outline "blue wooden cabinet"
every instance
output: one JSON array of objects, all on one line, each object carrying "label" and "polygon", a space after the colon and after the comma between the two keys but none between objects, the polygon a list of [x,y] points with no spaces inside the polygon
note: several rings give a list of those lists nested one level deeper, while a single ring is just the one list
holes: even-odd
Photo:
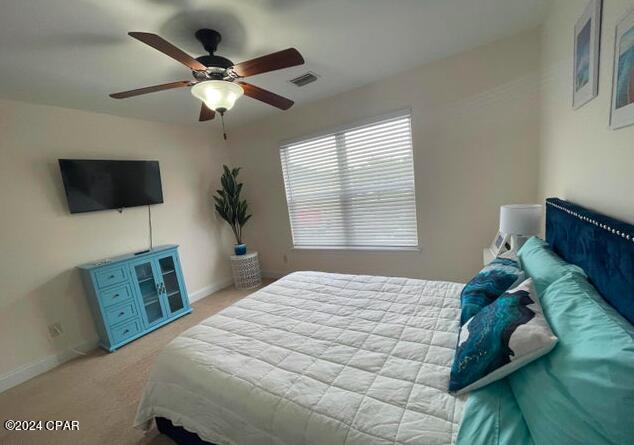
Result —
[{"label": "blue wooden cabinet", "polygon": [[111,352],[161,326],[191,312],[190,305],[176,245],[165,245],[140,254],[129,254],[93,263],[85,264],[79,267],[100,338],[100,346]]}]

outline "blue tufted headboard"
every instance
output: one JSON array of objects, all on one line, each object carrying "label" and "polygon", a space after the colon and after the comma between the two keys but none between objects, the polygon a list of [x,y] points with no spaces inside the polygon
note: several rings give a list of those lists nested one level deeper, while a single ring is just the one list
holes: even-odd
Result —
[{"label": "blue tufted headboard", "polygon": [[546,203],[546,240],[557,254],[570,263],[580,266],[586,273],[590,281],[605,299],[624,317],[634,324],[634,226],[557,198],[547,198]]}]

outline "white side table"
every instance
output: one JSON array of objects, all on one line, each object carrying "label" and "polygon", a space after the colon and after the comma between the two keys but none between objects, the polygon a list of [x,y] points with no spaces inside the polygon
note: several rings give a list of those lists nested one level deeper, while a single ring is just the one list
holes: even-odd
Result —
[{"label": "white side table", "polygon": [[244,255],[234,256],[236,255],[230,256],[234,284],[237,289],[248,289],[256,287],[261,284],[261,274],[257,252],[251,252]]},{"label": "white side table", "polygon": [[483,265],[485,266],[489,264],[495,257],[489,248],[488,247],[483,249]]}]

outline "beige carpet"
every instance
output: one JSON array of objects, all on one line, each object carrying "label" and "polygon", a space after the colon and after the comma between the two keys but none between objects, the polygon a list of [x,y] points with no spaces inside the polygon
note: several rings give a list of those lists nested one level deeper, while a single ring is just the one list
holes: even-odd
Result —
[{"label": "beige carpet", "polygon": [[192,313],[141,338],[113,353],[97,350],[67,363],[33,379],[0,394],[0,415],[3,423],[5,419],[36,420],[79,420],[80,431],[36,432],[7,432],[0,424],[0,444],[22,445],[41,444],[137,444],[162,445],[175,443],[154,429],[147,434],[132,427],[137,405],[150,370],[157,354],[168,342],[185,330],[253,292],[253,290],[243,291],[227,288],[194,303]]}]

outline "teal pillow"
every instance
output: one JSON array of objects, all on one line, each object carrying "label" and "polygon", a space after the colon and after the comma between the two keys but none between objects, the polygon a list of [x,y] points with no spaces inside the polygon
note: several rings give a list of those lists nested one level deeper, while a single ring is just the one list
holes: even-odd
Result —
[{"label": "teal pillow", "polygon": [[470,394],[464,409],[463,415],[455,445],[534,445],[530,433],[507,380],[503,379],[475,391]]},{"label": "teal pillow", "polygon": [[562,259],[552,251],[546,242],[537,237],[530,237],[521,248],[518,252],[518,257],[522,268],[528,277],[533,278],[537,292],[541,296],[548,286],[555,281],[570,272],[579,274],[585,277],[585,273],[580,267],[568,263]]},{"label": "teal pillow", "polygon": [[634,329],[631,325],[603,300],[594,287],[578,274],[569,273],[549,286],[541,299],[543,309],[552,329],[559,339],[559,344],[551,352],[511,374],[508,379],[535,443],[566,444],[625,444],[634,442]]}]

